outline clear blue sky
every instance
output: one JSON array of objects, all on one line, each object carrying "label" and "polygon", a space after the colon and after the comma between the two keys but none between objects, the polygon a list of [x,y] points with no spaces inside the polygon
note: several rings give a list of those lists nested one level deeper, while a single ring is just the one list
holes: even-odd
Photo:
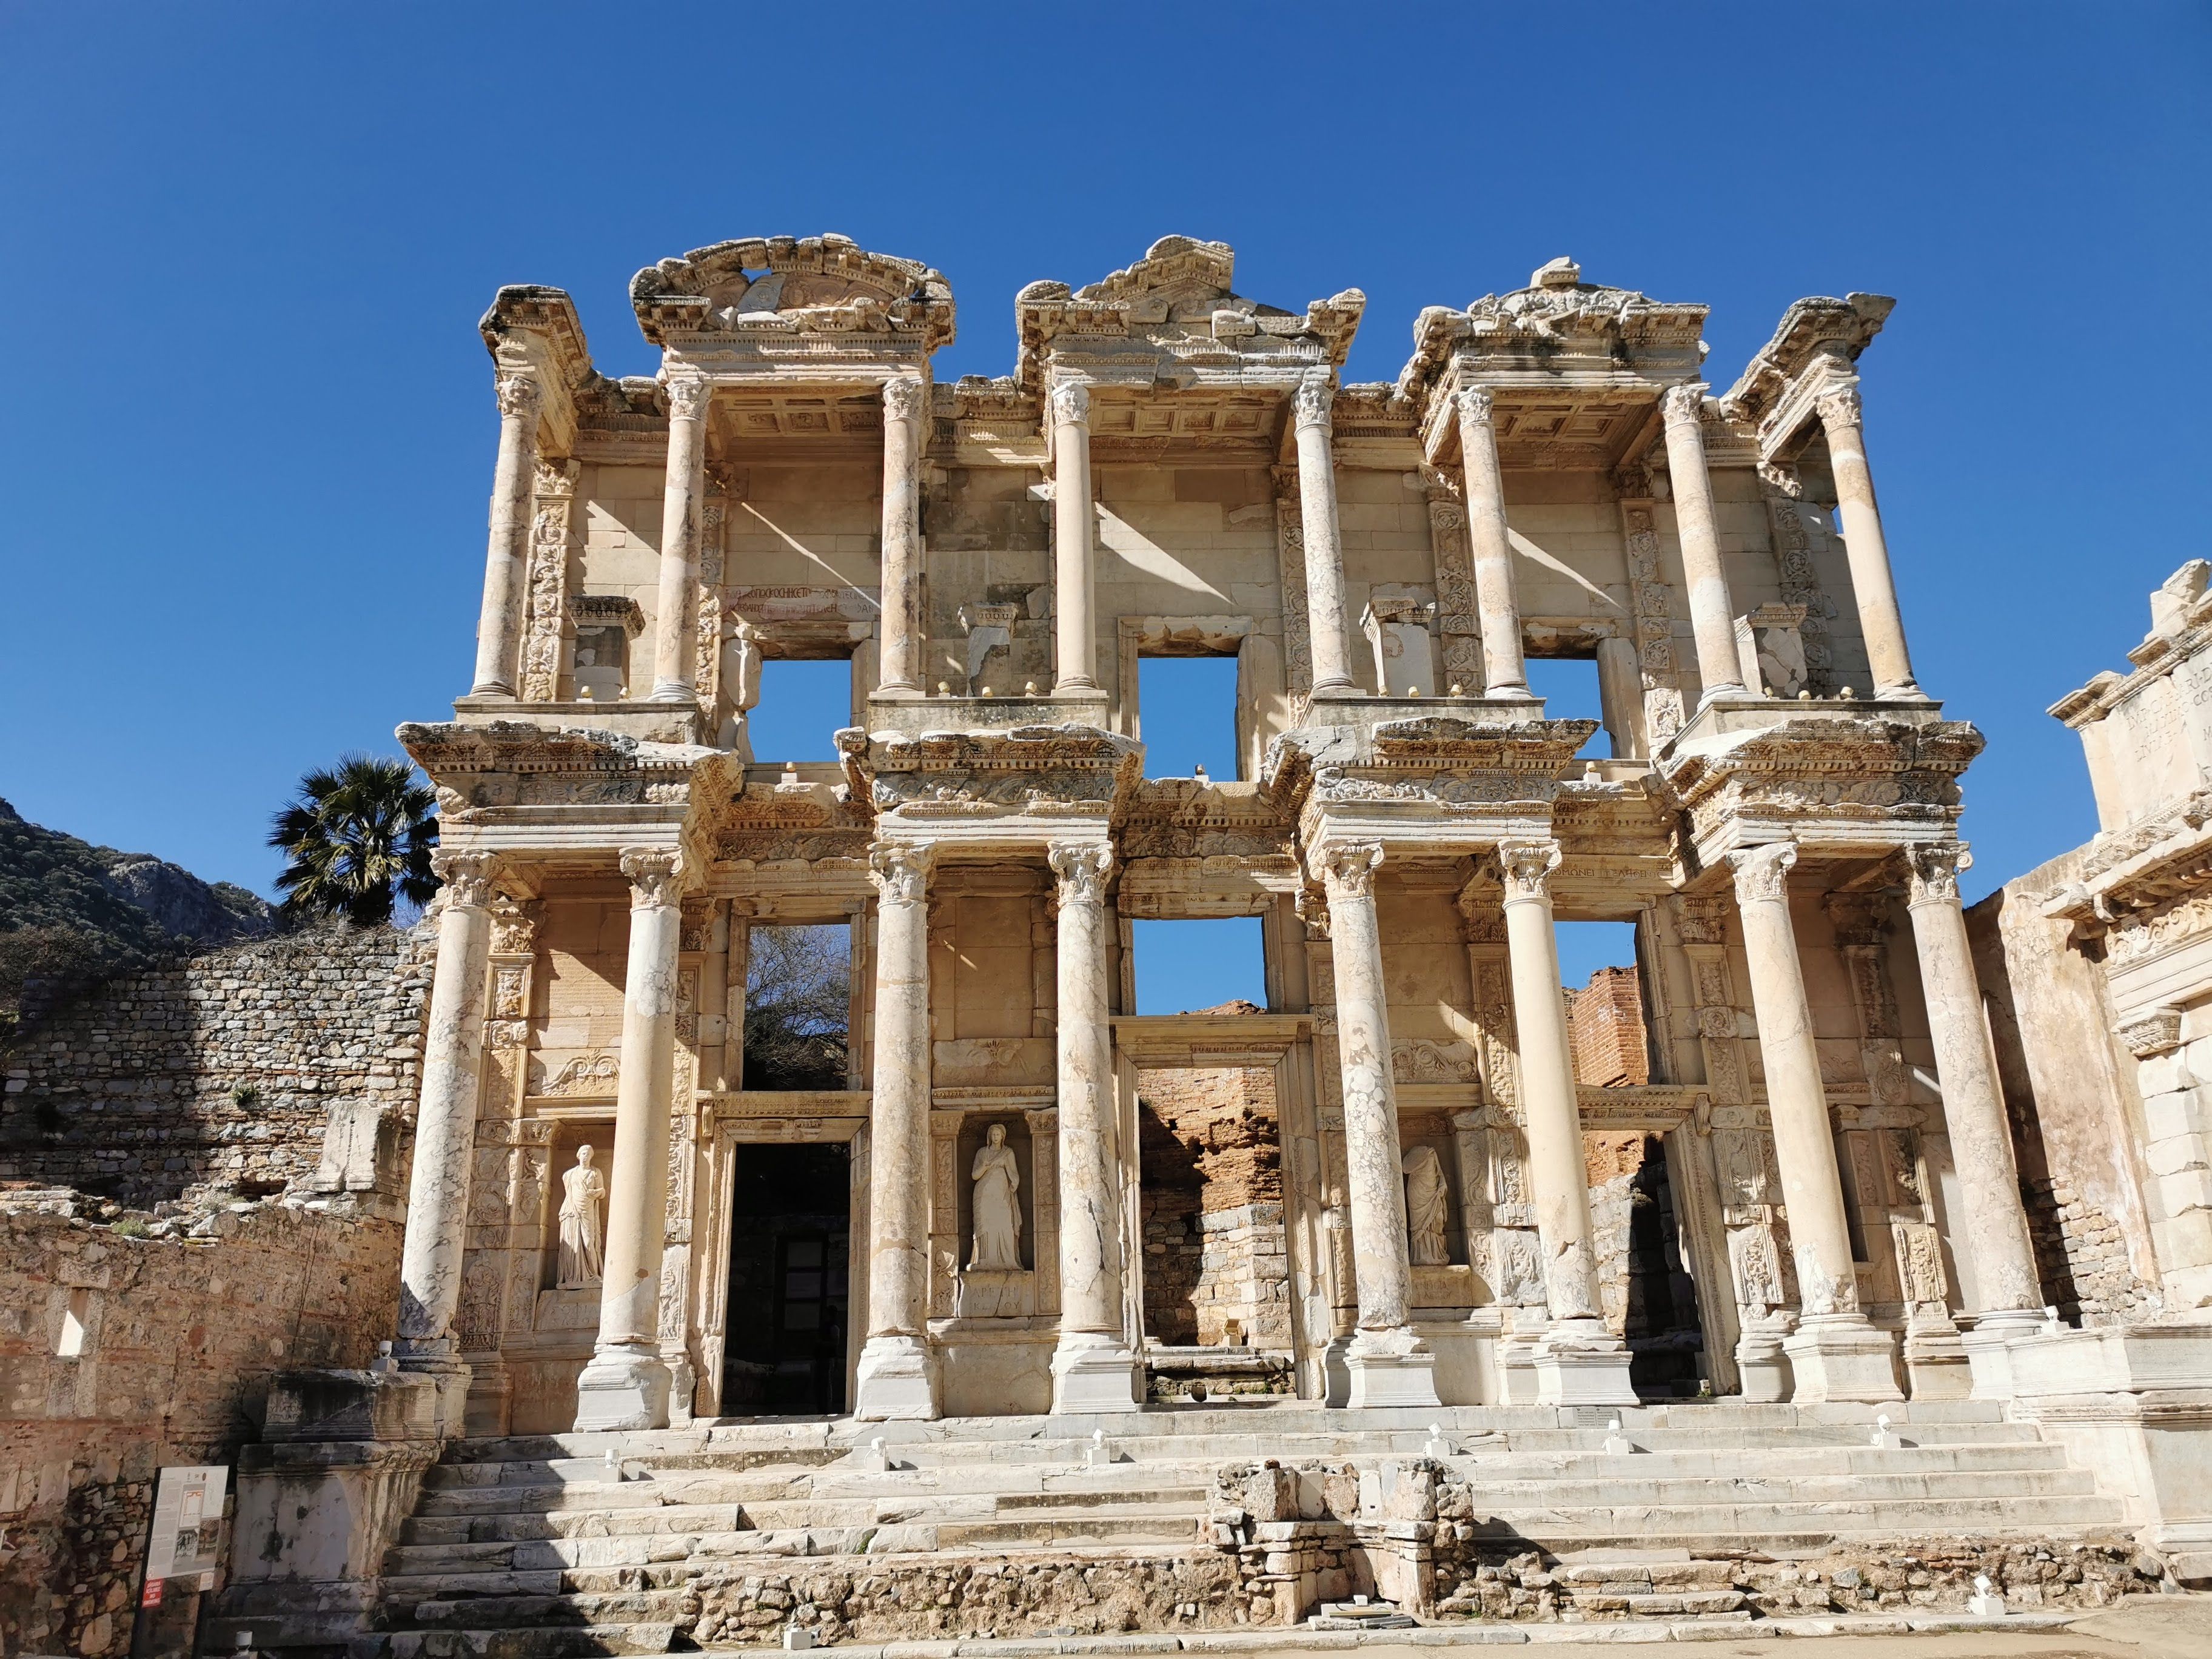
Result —
[{"label": "clear blue sky", "polygon": [[569,289],[608,373],[652,372],[625,291],[641,264],[722,237],[833,230],[944,269],[961,307],[940,377],[1011,366],[1013,293],[1033,278],[1092,281],[1170,231],[1231,241],[1242,291],[1289,307],[1353,284],[1370,296],[1349,375],[1394,375],[1418,308],[1518,286],[1546,258],[1571,252],[1591,279],[1712,305],[1711,378],[1723,386],[1796,296],[1871,289],[1900,301],[1865,364],[1869,442],[1921,678],[1991,741],[1967,780],[1976,894],[2087,837],[2094,825],[2075,739],[2041,712],[2141,637],[2148,590],[2206,546],[2206,241],[2212,14],[2203,5],[1578,6],[760,8],[48,4],[0,4],[0,414],[9,705],[0,731],[0,793],[34,820],[267,890],[266,822],[301,770],[350,747],[392,751],[396,721],[439,716],[468,677],[496,420],[476,320],[501,282]]}]

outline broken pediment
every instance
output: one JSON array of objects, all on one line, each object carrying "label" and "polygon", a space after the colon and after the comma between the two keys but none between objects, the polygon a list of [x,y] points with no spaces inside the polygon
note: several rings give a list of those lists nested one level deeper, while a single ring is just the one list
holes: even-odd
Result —
[{"label": "broken pediment", "polygon": [[718,243],[647,267],[632,278],[631,298],[643,331],[653,343],[666,346],[673,338],[729,334],[849,334],[918,337],[923,350],[933,350],[954,338],[954,303],[943,274],[916,261],[869,252],[840,234],[806,238],[750,238]]}]

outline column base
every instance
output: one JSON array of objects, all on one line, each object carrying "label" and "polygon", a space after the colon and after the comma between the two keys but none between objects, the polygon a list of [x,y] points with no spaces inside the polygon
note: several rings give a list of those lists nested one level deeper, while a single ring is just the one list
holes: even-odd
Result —
[{"label": "column base", "polygon": [[1791,1399],[1794,1381],[1790,1363],[1784,1347],[1789,1328],[1784,1324],[1779,1327],[1747,1328],[1741,1334],[1735,1354],[1741,1380],[1740,1397],[1747,1402],[1778,1403]]},{"label": "column base", "polygon": [[1063,1337],[1050,1362],[1054,1381],[1052,1413],[1057,1415],[1129,1413],[1139,1409],[1136,1360],[1118,1337],[1096,1334],[1074,1334]]},{"label": "column base", "polygon": [[931,1420],[940,1416],[937,1358],[924,1340],[915,1336],[882,1335],[868,1338],[858,1361],[854,1416],[861,1421]]},{"label": "column base", "polygon": [[1371,1407],[1434,1407],[1442,1405],[1434,1383],[1435,1355],[1410,1327],[1400,1327],[1380,1330],[1361,1329],[1353,1334],[1345,1353],[1350,1381],[1347,1406],[1353,1410]]},{"label": "column base", "polygon": [[1556,1327],[1539,1339],[1532,1351],[1538,1404],[1550,1406],[1633,1406],[1638,1401],[1629,1376],[1632,1358],[1621,1340],[1611,1336],[1599,1322],[1590,1322],[1590,1329],[1577,1322]]},{"label": "column base", "polygon": [[1895,1373],[1896,1344],[1892,1334],[1869,1323],[1862,1314],[1818,1315],[1802,1318],[1795,1332],[1782,1340],[1795,1378],[1791,1401],[1797,1404],[1840,1402],[1884,1403],[1902,1400]]},{"label": "column base", "polygon": [[642,1347],[610,1346],[597,1350],[578,1379],[578,1407],[574,1432],[666,1428],[672,1380],[668,1368],[656,1352]]},{"label": "column base", "polygon": [[1915,1332],[1909,1322],[1902,1346],[1909,1397],[1915,1401],[1960,1400],[1972,1397],[1972,1380],[1968,1357],[1962,1346],[1961,1334],[1946,1320]]},{"label": "column base", "polygon": [[1348,1334],[1332,1337],[1322,1352],[1322,1366],[1325,1387],[1322,1403],[1330,1409],[1342,1409],[1348,1405],[1351,1389],[1351,1375],[1346,1360],[1351,1338]]},{"label": "column base", "polygon": [[2041,1313],[2019,1310],[1986,1313],[1978,1316],[1972,1328],[1960,1333],[1957,1339],[1971,1377],[1971,1386],[1963,1397],[1988,1401],[2008,1401],[2017,1394],[2010,1346],[2021,1338],[2043,1334],[2047,1328]]},{"label": "column base", "polygon": [[395,1345],[397,1364],[401,1373],[431,1384],[434,1398],[428,1417],[429,1425],[438,1438],[459,1437],[467,1433],[467,1407],[474,1369],[453,1352],[451,1338],[413,1345],[404,1338]]}]

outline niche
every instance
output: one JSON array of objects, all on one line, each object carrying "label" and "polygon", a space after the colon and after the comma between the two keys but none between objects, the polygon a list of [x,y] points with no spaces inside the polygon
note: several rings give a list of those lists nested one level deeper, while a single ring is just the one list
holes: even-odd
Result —
[{"label": "niche", "polygon": [[[1034,1312],[1033,1270],[1036,1261],[1035,1231],[1035,1164],[1031,1134],[1025,1115],[1018,1112],[974,1114],[963,1120],[955,1141],[954,1171],[961,1315],[967,1317],[992,1317]],[[975,1164],[994,1126],[1001,1127],[1019,1182],[1013,1198],[1020,1227],[1015,1241],[1017,1270],[970,1268],[975,1251]]]}]

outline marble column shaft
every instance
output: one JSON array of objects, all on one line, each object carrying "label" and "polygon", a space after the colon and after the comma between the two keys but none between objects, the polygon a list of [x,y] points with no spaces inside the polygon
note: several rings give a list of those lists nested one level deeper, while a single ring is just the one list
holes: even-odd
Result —
[{"label": "marble column shaft", "polygon": [[1827,438],[1838,519],[1876,697],[1923,697],[1913,673],[1884,532],[1864,447],[1861,398],[1855,386],[1844,386],[1821,397],[1815,406]]},{"label": "marble column shaft", "polygon": [[503,374],[495,387],[501,422],[490,508],[487,562],[477,636],[477,655],[471,696],[514,696],[526,611],[531,521],[530,498],[538,450],[537,432],[543,393],[535,380],[524,374]]},{"label": "marble column shaft", "polygon": [[1595,1280],[1595,1231],[1589,1205],[1571,1040],[1563,999],[1548,878],[1562,860],[1556,841],[1506,842],[1498,847],[1530,1185],[1542,1253],[1547,1302],[1552,1321],[1602,1335],[1602,1306]]},{"label": "marble column shaft", "polygon": [[705,428],[712,387],[706,380],[687,378],[669,382],[670,417],[655,619],[653,702],[689,702],[696,697],[695,647],[696,621],[694,592],[697,574],[705,477]]},{"label": "marble column shaft", "polygon": [[1794,845],[1779,842],[1729,855],[1741,924],[1777,1160],[1797,1274],[1802,1312],[1808,1316],[1857,1313],[1859,1302],[1839,1170],[1805,985],[1788,902],[1787,872],[1797,859]]},{"label": "marble column shaft", "polygon": [[1665,438],[1678,538],[1681,549],[1703,702],[1724,695],[1741,695],[1746,692],[1735,638],[1734,610],[1725,575],[1702,428],[1701,411],[1707,387],[1700,382],[1671,386],[1662,398]]},{"label": "marble column shaft", "polygon": [[1292,395],[1313,692],[1340,691],[1352,688],[1341,539],[1333,452],[1333,380],[1325,373],[1304,379]]},{"label": "marble column shaft", "polygon": [[1908,913],[1915,938],[1944,1115],[1967,1233],[1978,1315],[2021,1315],[2011,1323],[2040,1325],[2043,1301],[2007,1117],[1957,888],[1957,873],[1966,863],[1963,848],[1954,843],[1908,849]]},{"label": "marble column shaft", "polygon": [[1455,401],[1462,445],[1469,540],[1484,658],[1486,696],[1527,697],[1528,693],[1500,467],[1496,444],[1492,394],[1480,387],[1459,390]]},{"label": "marble column shaft", "polygon": [[1094,522],[1088,416],[1091,398],[1088,387],[1074,381],[1054,385],[1048,395],[1054,458],[1053,477],[1056,692],[1093,692],[1097,688],[1093,599]]},{"label": "marble column shaft", "polygon": [[1326,845],[1316,855],[1328,900],[1346,1160],[1346,1177],[1360,1331],[1384,1331],[1407,1325],[1412,1302],[1407,1215],[1380,937],[1372,882],[1384,854],[1376,842]]},{"label": "marble column shaft", "polygon": [[681,931],[681,860],[674,850],[631,848],[620,860],[632,892],[612,1158],[609,1180],[598,1352],[620,1348],[658,1358],[659,1279],[665,1245],[666,1192]]},{"label": "marble column shaft", "polygon": [[434,975],[424,1041],[423,1064],[402,1256],[398,1352],[404,1361],[448,1358],[458,1350],[451,1328],[459,1300],[488,999],[494,859],[486,854],[439,852],[433,861],[442,884]]},{"label": "marble column shaft", "polygon": [[1053,844],[1048,856],[1058,882],[1056,934],[1059,1218],[1061,1332],[1111,1334],[1118,1340],[1122,1332],[1121,1178],[1108,990],[1106,880],[1113,861],[1113,848],[1105,843],[1074,842]]},{"label": "marble column shaft", "polygon": [[884,431],[881,535],[881,638],[878,692],[918,696],[921,691],[922,630],[921,620],[921,461],[928,389],[923,378],[901,375],[887,381],[884,388]]}]

